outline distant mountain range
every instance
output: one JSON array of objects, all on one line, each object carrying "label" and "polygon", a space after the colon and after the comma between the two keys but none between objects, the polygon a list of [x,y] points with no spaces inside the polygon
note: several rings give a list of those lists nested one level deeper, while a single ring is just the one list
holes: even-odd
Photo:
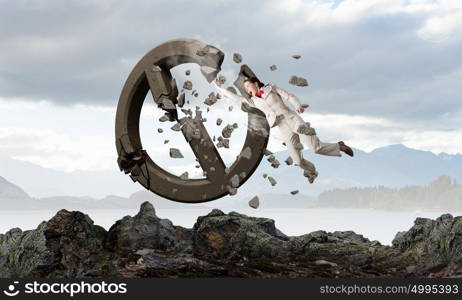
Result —
[{"label": "distant mountain range", "polygon": [[13,159],[0,154],[0,175],[12,182],[20,186],[34,197],[48,197],[60,195],[73,196],[88,196],[102,198],[109,194],[113,194],[123,196],[127,196],[141,189],[141,186],[133,183],[127,175],[117,171],[82,171],[66,172],[45,168],[35,164],[25,161]]},{"label": "distant mountain range", "polygon": [[[267,161],[263,161],[255,173],[238,192],[249,196],[255,193],[268,193],[287,194],[293,190],[299,190],[301,194],[315,196],[324,191],[341,188],[383,186],[395,188],[411,185],[425,185],[443,174],[462,182],[462,154],[451,155],[444,153],[437,155],[431,152],[412,149],[400,144],[396,144],[376,149],[370,152],[366,152],[356,149],[354,157],[350,157],[344,154],[340,157],[330,157],[314,154],[304,150],[305,157],[316,165],[319,175],[314,184],[309,184],[303,176],[301,169],[293,166],[288,166],[283,162],[288,156],[287,151],[275,153],[276,157],[282,165],[276,169],[271,167]],[[263,174],[267,174],[275,178],[278,184],[272,188],[267,179],[263,179]]]},{"label": "distant mountain range", "polygon": [[382,186],[375,187],[355,188],[337,189],[323,192],[318,196],[316,200],[309,203],[309,207],[348,208],[353,208],[402,211],[405,210],[418,210],[427,211],[431,210],[440,211],[462,211],[462,185],[453,180],[448,176],[441,176],[425,186],[409,186],[398,188],[390,188]]},{"label": "distant mountain range", "polygon": [[[323,192],[317,197],[300,194],[294,195],[267,193],[257,195],[261,201],[261,208],[343,208],[375,209],[384,210],[437,210],[441,211],[450,210],[462,211],[462,186],[448,176],[441,176],[426,186],[409,186],[398,188],[391,188],[382,186],[354,188],[336,189]],[[60,209],[64,208],[69,210],[90,209],[132,209],[147,201],[153,204],[156,208],[165,209],[206,209],[212,207],[223,207],[234,210],[248,208],[248,197],[244,196],[237,197],[219,202],[192,205],[175,202],[164,199],[148,191],[138,191],[127,198],[112,195],[99,199],[88,197],[59,196],[42,198],[32,198],[19,187],[0,176],[0,210],[33,210]]]},{"label": "distant mountain range", "polygon": [[19,187],[0,176],[0,210],[16,210],[59,209],[63,208],[68,210],[97,209],[116,209],[135,208],[145,201],[149,201],[157,208],[206,208],[199,205],[191,206],[191,205],[168,201],[148,191],[139,191],[134,193],[128,197],[123,197],[111,195],[98,199],[90,197],[60,196],[37,198],[31,197]]},{"label": "distant mountain range", "polygon": [[[315,197],[325,191],[355,187],[366,187],[385,186],[391,188],[397,188],[412,185],[421,186],[429,183],[440,175],[447,175],[462,183],[462,154],[451,155],[443,153],[436,155],[431,152],[412,149],[399,144],[379,148],[367,153],[355,148],[355,156],[329,157],[318,155],[305,151],[305,157],[315,164],[320,174],[314,184],[309,184],[303,176],[300,168],[286,165],[284,161],[288,156],[287,151],[278,152],[274,154],[280,162],[279,168],[274,168],[264,159],[254,174],[239,190],[237,195],[223,198],[203,205],[234,208],[246,205],[248,200],[258,194],[264,207],[305,207],[317,198]],[[140,191],[141,186],[132,182],[127,175],[117,171],[91,172],[92,171],[61,172],[44,168],[31,163],[0,156],[0,175],[4,177],[0,182],[0,208],[15,207],[54,207],[58,202],[63,204],[55,207],[73,209],[92,208],[136,208],[144,201],[151,201],[158,207],[180,208],[193,206],[166,200],[147,191]],[[263,173],[273,177],[278,182],[272,187],[267,178],[263,178]],[[296,196],[289,193],[295,190],[300,191]],[[25,205],[17,205],[19,198]],[[193,207],[205,207],[200,204]],[[118,196],[105,196],[109,194]]]}]

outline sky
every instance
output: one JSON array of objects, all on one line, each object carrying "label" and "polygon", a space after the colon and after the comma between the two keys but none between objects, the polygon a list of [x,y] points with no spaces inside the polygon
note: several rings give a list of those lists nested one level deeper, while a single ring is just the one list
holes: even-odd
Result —
[{"label": "sky", "polygon": [[[35,163],[41,166],[64,171],[87,170],[117,170],[114,131],[114,122],[117,103],[123,85],[132,68],[143,55],[161,43],[178,38],[192,38],[214,45],[226,54],[222,74],[232,83],[240,67],[232,61],[233,53],[238,52],[263,82],[271,82],[297,95],[301,102],[311,105],[302,117],[314,127],[322,141],[344,141],[355,148],[367,151],[387,145],[401,143],[409,147],[435,152],[462,153],[462,65],[462,2],[446,0],[371,0],[317,1],[300,0],[234,1],[53,1],[0,1],[0,154]],[[156,121],[162,115],[148,97],[143,108],[141,131],[143,144],[155,161],[178,174],[187,169],[198,172],[191,152],[183,138],[169,129],[171,125]],[[233,136],[230,149],[219,149],[226,161],[232,161],[243,145],[246,127],[246,116],[232,100],[222,99],[207,115],[207,129],[218,136],[221,129],[215,125],[215,118],[222,117],[225,124],[237,122],[239,126]],[[182,65],[172,71],[180,86],[187,78],[183,72],[192,69],[191,81],[199,92],[197,99],[188,95],[192,108],[200,104],[212,89],[200,74],[196,65]],[[293,74],[309,80],[310,87],[296,87],[287,82]],[[184,160],[173,160],[168,157],[168,147],[179,147],[185,154]],[[272,150],[284,150],[279,137],[273,136],[268,147]],[[279,68],[275,71],[268,69],[273,63]],[[295,53],[302,56],[297,60],[291,58]],[[158,127],[164,128],[164,133],[157,134]]]}]

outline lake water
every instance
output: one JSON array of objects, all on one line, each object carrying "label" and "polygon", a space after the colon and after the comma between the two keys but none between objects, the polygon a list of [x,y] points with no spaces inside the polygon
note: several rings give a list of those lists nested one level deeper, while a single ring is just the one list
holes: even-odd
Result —
[{"label": "lake water", "polygon": [[[318,230],[333,231],[343,231],[352,230],[372,240],[377,240],[384,244],[390,244],[395,235],[399,231],[404,231],[410,229],[416,217],[436,218],[446,212],[400,212],[354,209],[317,209],[257,209],[239,210],[239,212],[250,216],[264,217],[274,219],[278,228],[287,235],[299,235]],[[3,233],[14,227],[19,227],[24,230],[36,228],[41,221],[50,219],[57,211],[39,210],[37,211],[0,211],[0,233]],[[207,214],[212,209],[156,209],[156,214],[162,218],[168,218],[176,225],[191,228],[198,217]],[[96,210],[81,210],[93,219],[94,223],[102,226],[107,229],[117,220],[126,215],[135,215],[139,209],[124,209],[104,210],[98,209]],[[454,216],[462,215],[462,212],[449,212]]]}]

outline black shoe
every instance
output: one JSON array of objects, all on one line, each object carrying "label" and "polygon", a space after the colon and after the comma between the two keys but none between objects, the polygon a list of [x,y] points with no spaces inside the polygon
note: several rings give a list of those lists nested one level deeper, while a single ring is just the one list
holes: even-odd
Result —
[{"label": "black shoe", "polygon": [[[347,154],[348,155],[352,157],[354,156],[353,150],[342,141],[338,142],[340,146],[340,150]],[[342,149],[343,148],[345,149]]]}]

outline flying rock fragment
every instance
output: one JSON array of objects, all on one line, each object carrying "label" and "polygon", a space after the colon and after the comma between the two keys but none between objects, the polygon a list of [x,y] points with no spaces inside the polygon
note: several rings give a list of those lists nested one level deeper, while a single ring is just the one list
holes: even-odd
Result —
[{"label": "flying rock fragment", "polygon": [[181,109],[182,112],[186,115],[192,118],[192,116],[193,114],[191,109]]},{"label": "flying rock fragment", "polygon": [[270,66],[270,70],[273,71],[277,70],[277,66],[273,64],[273,65]]},{"label": "flying rock fragment", "polygon": [[182,180],[187,180],[189,176],[188,172],[185,172],[181,174],[180,177]]},{"label": "flying rock fragment", "polygon": [[177,123],[171,127],[171,130],[176,131],[180,131],[181,129],[181,123]]},{"label": "flying rock fragment", "polygon": [[292,165],[293,164],[293,160],[292,157],[288,157],[285,161],[286,164],[288,165]]},{"label": "flying rock fragment", "polygon": [[237,91],[234,87],[230,86],[226,88],[228,89],[227,90],[235,94],[237,94]]},{"label": "flying rock fragment", "polygon": [[169,153],[171,158],[184,158],[184,157],[179,149],[175,148],[170,148]]},{"label": "flying rock fragment", "polygon": [[169,120],[169,117],[168,116],[164,114],[164,115],[159,118],[160,123],[161,122],[165,122]]},{"label": "flying rock fragment", "polygon": [[299,191],[298,190],[295,190],[290,192],[292,195],[295,195],[299,193]]},{"label": "flying rock fragment", "polygon": [[219,140],[217,144],[218,149],[219,148],[223,147],[228,149],[229,147],[229,139],[225,138],[225,139],[220,140],[220,136],[218,139]]},{"label": "flying rock fragment", "polygon": [[[233,131],[236,127],[233,125],[229,124],[225,126],[222,131],[222,136],[225,138],[230,138]],[[237,123],[235,123],[236,125],[237,127]]]},{"label": "flying rock fragment", "polygon": [[226,81],[226,77],[222,75],[220,75],[219,77],[218,75],[217,82],[217,83],[219,86],[223,85]]},{"label": "flying rock fragment", "polygon": [[163,129],[162,128],[158,128],[157,132],[158,130],[158,133],[163,133]]},{"label": "flying rock fragment", "polygon": [[254,196],[251,200],[250,199],[248,203],[249,205],[249,206],[255,209],[257,209],[259,206],[259,198],[258,196]]},{"label": "flying rock fragment", "polygon": [[289,79],[289,83],[296,86],[303,87],[308,86],[308,83],[306,79],[301,77],[293,76]]},{"label": "flying rock fragment", "polygon": [[204,101],[204,105],[205,104],[210,106],[216,103],[218,99],[217,98],[215,93],[211,92],[208,96]]},{"label": "flying rock fragment", "polygon": [[292,58],[296,59],[300,59],[301,57],[301,55],[293,55]]},{"label": "flying rock fragment", "polygon": [[179,107],[183,107],[185,103],[185,93],[181,93],[179,97],[178,98],[178,105]]},{"label": "flying rock fragment", "polygon": [[271,166],[274,168],[278,168],[280,165],[279,161],[277,159],[271,162]]},{"label": "flying rock fragment", "polygon": [[313,183],[316,178],[317,178],[318,174],[318,172],[316,171],[312,172],[308,172],[310,171],[305,170],[303,174],[303,176],[307,178],[310,183]]},{"label": "flying rock fragment", "polygon": [[217,120],[217,126],[220,126],[221,124],[222,122],[223,124],[223,120],[219,118]]},{"label": "flying rock fragment", "polygon": [[175,103],[174,105],[172,101],[172,100],[168,98],[162,96],[160,99],[160,107],[165,110],[172,110],[176,109]]},{"label": "flying rock fragment", "polygon": [[269,176],[268,175],[268,179],[273,187],[274,186],[278,183],[277,182],[273,177]]},{"label": "flying rock fragment", "polygon": [[233,56],[233,61],[236,63],[241,63],[243,59],[241,54],[237,53],[234,53]]}]

